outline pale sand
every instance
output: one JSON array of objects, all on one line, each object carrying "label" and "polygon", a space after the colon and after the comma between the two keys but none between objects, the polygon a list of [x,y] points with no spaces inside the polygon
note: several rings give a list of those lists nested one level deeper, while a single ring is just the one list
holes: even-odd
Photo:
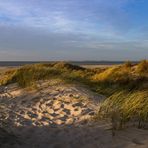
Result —
[{"label": "pale sand", "polygon": [[101,68],[101,69],[115,66],[120,66],[122,64],[118,64],[114,65],[79,65],[82,67],[91,69],[96,68]]},{"label": "pale sand", "polygon": [[7,121],[8,126],[7,130],[15,135],[11,135],[0,129],[0,147],[5,148],[5,147],[18,148],[148,148],[148,131],[136,129],[132,128],[121,131],[116,132],[116,136],[112,138],[111,130],[109,130],[111,127],[110,123],[100,122],[96,123],[92,122],[92,118],[99,108],[99,103],[106,98],[101,95],[97,95],[86,88],[76,85],[70,85],[64,84],[58,80],[54,81],[42,81],[38,82],[37,90],[30,91],[20,88],[15,84],[7,86],[7,88],[1,87],[0,96],[0,102],[3,103],[3,108],[2,112],[7,113]]}]

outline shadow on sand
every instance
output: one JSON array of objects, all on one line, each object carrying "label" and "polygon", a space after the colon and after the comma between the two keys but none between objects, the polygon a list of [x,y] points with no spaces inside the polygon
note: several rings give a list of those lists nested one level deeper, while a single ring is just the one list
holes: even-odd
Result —
[{"label": "shadow on sand", "polygon": [[[3,148],[116,148],[126,148],[130,146],[130,148],[132,148],[132,146],[144,145],[144,143],[139,141],[136,134],[134,135],[128,135],[129,131],[121,131],[114,137],[112,137],[111,132],[112,131],[108,130],[102,126],[97,126],[97,124],[93,125],[74,126],[74,125],[69,126],[51,127],[47,126],[41,127],[30,126],[18,127],[13,128],[12,132],[7,132],[7,131],[1,128],[0,131],[0,147]],[[147,139],[143,139],[141,140],[145,140]],[[139,136],[140,138],[140,133]]]}]

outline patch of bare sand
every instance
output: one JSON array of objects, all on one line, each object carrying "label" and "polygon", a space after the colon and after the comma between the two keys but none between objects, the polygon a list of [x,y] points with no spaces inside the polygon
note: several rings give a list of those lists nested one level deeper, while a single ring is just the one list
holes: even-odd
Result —
[{"label": "patch of bare sand", "polygon": [[[0,100],[10,112],[9,114],[9,118],[15,127],[16,126],[27,126],[31,125],[38,126],[48,126],[46,125],[52,126],[70,124],[75,124],[81,122],[85,119],[89,119],[94,115],[98,108],[98,103],[105,97],[103,96],[99,96],[91,92],[90,92],[86,89],[79,86],[56,84],[51,85],[49,82],[39,82],[37,90],[31,91],[29,92],[14,85],[11,85],[3,88],[4,90],[0,95]],[[96,101],[95,104],[92,102]]]},{"label": "patch of bare sand", "polygon": [[81,67],[92,69],[95,68],[103,68],[101,69],[108,68],[114,66],[120,66],[122,64],[116,64],[114,65],[81,65]]}]

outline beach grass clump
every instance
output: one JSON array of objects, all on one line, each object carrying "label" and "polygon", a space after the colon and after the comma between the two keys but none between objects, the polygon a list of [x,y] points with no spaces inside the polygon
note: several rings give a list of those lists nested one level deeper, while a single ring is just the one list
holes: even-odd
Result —
[{"label": "beach grass clump", "polygon": [[60,74],[60,71],[59,71],[55,69],[50,68],[52,67],[48,67],[40,65],[29,65],[25,66],[17,70],[16,71],[15,75],[11,78],[12,82],[17,82],[20,86],[25,87],[33,85],[36,81],[47,79],[53,78]]},{"label": "beach grass clump", "polygon": [[133,62],[127,61],[122,65],[126,68],[131,68],[133,64],[131,63]]},{"label": "beach grass clump", "polygon": [[98,84],[99,91],[100,90],[105,90],[105,94],[106,92],[106,90],[108,90],[107,93],[108,94],[110,95],[115,91],[122,89],[127,89],[132,88],[134,83],[133,82],[134,80],[131,73],[131,68],[129,68],[122,66],[116,66],[108,68],[107,69],[100,73],[98,73],[92,76],[92,80],[93,82]]},{"label": "beach grass clump", "polygon": [[33,85],[37,82],[35,81],[51,79],[56,78],[60,78],[68,82],[75,81],[84,82],[89,80],[86,78],[90,77],[88,76],[93,74],[94,73],[90,70],[87,70],[84,68],[66,63],[62,62],[58,63],[51,63],[39,64],[27,65],[15,70],[13,74],[5,73],[6,78],[3,84],[16,83],[23,87],[27,87]]},{"label": "beach grass clump", "polygon": [[143,126],[142,127],[148,126],[147,124],[148,122],[148,90],[142,90],[144,91],[139,91],[129,92],[125,91],[117,92],[112,95],[102,103],[100,111],[99,110],[99,115],[101,114],[102,117],[109,117],[112,119],[114,114],[112,113],[116,112],[117,115],[118,113],[118,120],[116,116],[116,118],[120,124],[121,128],[125,123],[129,122],[133,122],[137,123],[138,128],[139,127]]},{"label": "beach grass clump", "polygon": [[120,84],[124,83],[124,84],[129,81],[129,80],[131,77],[131,69],[129,67],[125,67],[124,65],[122,66],[118,66],[112,67],[107,69],[101,73],[94,75],[93,79],[97,81],[105,82],[114,83],[122,83]]},{"label": "beach grass clump", "polygon": [[147,74],[148,76],[148,60],[144,60],[142,61],[137,65],[136,72],[141,75],[146,75]]},{"label": "beach grass clump", "polygon": [[12,82],[12,80],[16,73],[16,71],[14,68],[13,70],[9,70],[7,71],[1,76],[0,81],[0,85],[4,85]]}]

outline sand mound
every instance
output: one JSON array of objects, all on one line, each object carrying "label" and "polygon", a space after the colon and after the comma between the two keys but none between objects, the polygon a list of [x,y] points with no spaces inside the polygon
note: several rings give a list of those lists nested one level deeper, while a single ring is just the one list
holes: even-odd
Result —
[{"label": "sand mound", "polygon": [[18,127],[19,126],[53,126],[66,125],[77,124],[83,121],[89,120],[94,115],[98,108],[98,104],[104,97],[100,95],[100,96],[94,94],[88,91],[87,89],[77,86],[58,84],[52,84],[47,81],[48,82],[39,82],[37,88],[38,86],[37,90],[32,91],[28,91],[20,88],[15,85],[14,84],[4,88],[1,88],[0,101],[5,105],[5,109],[8,115],[9,123],[11,120],[11,124]]}]

